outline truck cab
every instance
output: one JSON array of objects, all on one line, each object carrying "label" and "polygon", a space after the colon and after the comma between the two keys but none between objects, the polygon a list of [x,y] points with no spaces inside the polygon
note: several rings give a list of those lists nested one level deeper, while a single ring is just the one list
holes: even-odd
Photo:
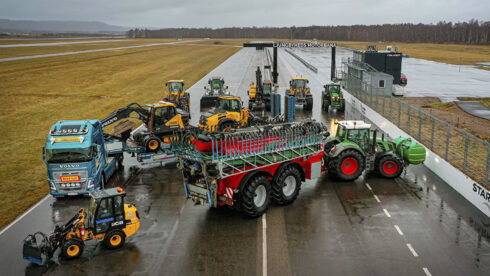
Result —
[{"label": "truck cab", "polygon": [[117,166],[122,163],[122,155],[118,154],[109,156],[104,139],[101,122],[98,120],[77,120],[73,121],[59,121],[54,124],[49,131],[46,143],[43,149],[43,160],[47,167],[47,173],[51,196],[52,195],[56,197],[61,196],[86,194],[98,189],[103,188],[107,180],[114,172]]}]

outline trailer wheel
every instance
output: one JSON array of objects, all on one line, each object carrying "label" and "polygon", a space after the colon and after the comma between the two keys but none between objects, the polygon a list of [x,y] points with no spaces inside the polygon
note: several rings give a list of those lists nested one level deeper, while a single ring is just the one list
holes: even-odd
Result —
[{"label": "trailer wheel", "polygon": [[352,181],[358,178],[365,169],[365,162],[363,156],[358,151],[354,150],[345,150],[332,160],[331,161],[330,168],[335,176],[341,180],[348,181]]},{"label": "trailer wheel", "polygon": [[80,257],[82,254],[84,249],[84,245],[83,241],[77,238],[73,238],[65,241],[62,246],[61,252],[63,257],[67,259],[74,259]]},{"label": "trailer wheel", "polygon": [[378,173],[382,176],[386,178],[395,178],[400,176],[403,171],[403,165],[401,159],[394,155],[388,155],[383,157],[379,160],[379,161],[377,165]]},{"label": "trailer wheel", "polygon": [[120,230],[113,230],[106,235],[103,242],[104,246],[109,249],[115,249],[119,248],[123,246],[125,242],[125,234]]},{"label": "trailer wheel", "polygon": [[241,209],[246,216],[254,218],[259,217],[267,210],[270,204],[270,194],[271,186],[267,176],[260,175],[254,177],[247,182],[243,188],[240,201],[241,205]]},{"label": "trailer wheel", "polygon": [[272,183],[271,197],[274,202],[279,205],[286,205],[292,203],[296,199],[299,194],[301,187],[301,174],[295,166],[290,165],[282,171],[276,181]]}]

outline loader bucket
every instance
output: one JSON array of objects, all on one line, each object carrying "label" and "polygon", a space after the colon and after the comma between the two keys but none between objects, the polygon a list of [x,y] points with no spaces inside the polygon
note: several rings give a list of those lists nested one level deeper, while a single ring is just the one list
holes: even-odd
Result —
[{"label": "loader bucket", "polygon": [[51,252],[48,240],[45,234],[41,233],[42,232],[38,232],[32,235],[28,235],[23,241],[23,259],[35,264],[39,265],[43,265],[47,262],[50,256],[45,255]]},{"label": "loader bucket", "polygon": [[203,96],[201,99],[200,103],[200,107],[201,109],[205,109],[210,108],[215,106],[217,101],[218,101],[219,97],[215,96]]}]

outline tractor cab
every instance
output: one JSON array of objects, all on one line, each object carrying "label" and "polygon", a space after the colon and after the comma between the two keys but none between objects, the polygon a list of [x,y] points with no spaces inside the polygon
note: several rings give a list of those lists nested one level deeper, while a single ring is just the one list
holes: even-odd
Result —
[{"label": "tractor cab", "polygon": [[[92,197],[90,203],[88,211],[88,228],[93,230],[93,234],[96,236],[100,234],[106,233],[115,229],[122,229],[126,228],[124,198],[127,194],[120,188],[109,188],[111,189],[99,190],[91,194]],[[138,217],[137,213],[135,217]]]},{"label": "tractor cab", "polygon": [[352,142],[358,145],[362,150],[366,152],[370,150],[371,124],[368,124],[361,121],[338,121],[337,135],[336,136],[339,142]]},{"label": "tractor cab", "polygon": [[339,111],[344,111],[345,109],[345,100],[343,99],[343,95],[340,86],[340,84],[336,83],[332,83],[324,85],[324,90],[322,93],[322,109],[326,111],[328,111],[329,108],[336,109]]},{"label": "tractor cab", "polygon": [[208,81],[210,93],[212,95],[224,95],[228,87],[226,85],[225,87],[225,82],[223,77],[213,77]]}]

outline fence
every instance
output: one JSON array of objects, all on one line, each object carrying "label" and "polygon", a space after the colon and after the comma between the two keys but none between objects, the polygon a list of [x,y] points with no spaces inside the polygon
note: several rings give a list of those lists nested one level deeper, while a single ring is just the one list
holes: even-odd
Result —
[{"label": "fence", "polygon": [[386,95],[376,88],[367,84],[357,77],[349,73],[345,70],[347,66],[343,66],[344,70],[342,73],[344,78],[342,82],[345,89],[354,96],[377,112],[414,138],[421,142],[424,146],[444,159],[477,182],[490,189],[489,180],[490,158],[490,143],[477,137],[462,129],[457,128],[446,121],[439,119],[434,116],[391,95]]}]

